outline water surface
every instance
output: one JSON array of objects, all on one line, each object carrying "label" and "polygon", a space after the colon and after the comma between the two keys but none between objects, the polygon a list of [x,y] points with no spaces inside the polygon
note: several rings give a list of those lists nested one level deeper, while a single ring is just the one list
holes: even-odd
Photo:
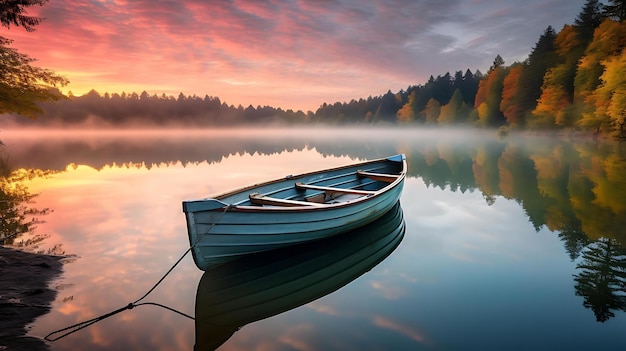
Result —
[{"label": "water surface", "polygon": [[[31,233],[15,239],[14,245],[31,238],[30,250],[76,255],[65,264],[63,277],[54,283],[59,293],[50,313],[36,320],[29,334],[37,336],[110,312],[141,297],[186,250],[188,243],[181,203],[270,179],[405,152],[410,169],[400,203],[406,230],[400,244],[381,262],[336,291],[275,316],[247,324],[224,340],[220,350],[366,350],[389,349],[457,350],[476,349],[489,350],[622,349],[626,339],[626,254],[626,152],[622,144],[604,141],[561,139],[549,136],[509,136],[501,139],[490,133],[451,131],[310,129],[306,130],[130,132],[2,132],[2,157],[11,174],[29,173],[12,181],[38,195],[28,207],[51,210]],[[51,344],[52,350],[79,349],[192,349],[196,338],[194,321],[155,306],[143,306],[121,313]],[[192,315],[202,274],[188,256],[147,299]]]}]

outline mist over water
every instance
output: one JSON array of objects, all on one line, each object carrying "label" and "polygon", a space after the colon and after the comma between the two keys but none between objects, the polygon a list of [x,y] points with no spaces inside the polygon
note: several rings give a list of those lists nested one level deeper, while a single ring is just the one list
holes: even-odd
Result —
[{"label": "mist over water", "polygon": [[[626,299],[618,286],[624,282],[619,274],[613,277],[617,285],[601,285],[601,271],[620,271],[625,266],[626,219],[626,149],[618,142],[526,134],[501,137],[494,132],[469,129],[361,128],[271,128],[265,129],[177,130],[96,130],[64,131],[2,130],[0,153],[12,172],[36,170],[48,172],[19,183],[38,195],[30,206],[52,209],[31,235],[46,235],[33,251],[57,248],[57,252],[76,255],[54,287],[60,291],[51,312],[36,321],[30,334],[41,336],[60,328],[106,313],[140,297],[188,247],[181,202],[280,177],[405,152],[409,168],[401,203],[406,232],[400,244],[385,260],[341,289],[285,313],[246,325],[226,339],[220,350],[267,348],[287,351],[294,342],[312,349],[337,349],[339,344],[358,349],[557,349],[621,349],[626,341]],[[145,307],[128,311],[50,345],[54,349],[192,349],[195,338],[195,323],[165,311]],[[201,274],[188,256],[149,299],[193,315]]]},{"label": "mist over water", "polygon": [[313,127],[305,128],[214,129],[208,130],[199,129],[189,130],[184,129],[110,130],[85,129],[71,130],[33,130],[29,129],[5,130],[0,133],[0,137],[11,151],[16,167],[26,167],[63,169],[70,163],[86,164],[97,168],[107,164],[119,164],[141,162],[157,164],[163,162],[194,162],[218,160],[222,157],[237,153],[264,154],[308,148],[327,149],[331,150],[336,146],[338,150],[345,149],[345,153],[358,155],[383,146],[389,139],[396,139],[406,143],[419,144],[431,143],[435,141],[442,142],[462,143],[485,139],[496,139],[495,132],[469,129],[387,128],[338,128]]}]

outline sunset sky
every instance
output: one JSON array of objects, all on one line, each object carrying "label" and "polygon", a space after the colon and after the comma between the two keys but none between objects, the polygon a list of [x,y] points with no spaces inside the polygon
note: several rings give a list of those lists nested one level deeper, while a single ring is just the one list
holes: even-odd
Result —
[{"label": "sunset sky", "polygon": [[394,92],[425,82],[429,76],[469,69],[486,71],[498,53],[508,63],[525,59],[548,24],[559,30],[566,24],[572,24],[585,0],[530,0],[522,2],[511,0],[319,0],[313,1],[205,0],[52,0],[46,4],[30,8],[28,14],[47,18],[31,34],[20,28],[0,28],[0,35],[15,40],[12,46],[36,59],[35,65],[53,70],[69,79],[71,83],[62,90],[80,95],[92,89],[101,92],[147,92],[151,94],[217,96],[224,102],[235,105],[268,105],[285,109],[315,110],[322,104],[381,95],[390,90]]}]

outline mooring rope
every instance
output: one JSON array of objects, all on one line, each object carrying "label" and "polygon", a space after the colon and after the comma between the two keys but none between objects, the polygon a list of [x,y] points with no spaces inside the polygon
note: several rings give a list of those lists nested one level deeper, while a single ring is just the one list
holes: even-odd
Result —
[{"label": "mooring rope", "polygon": [[[54,331],[45,336],[44,339],[52,342],[58,340],[76,332],[100,321],[124,311],[133,309],[133,308],[144,305],[152,305],[161,307],[193,320],[195,320],[195,318],[184,313],[164,305],[152,302],[139,302],[145,298],[161,284],[161,283],[196,245],[200,242],[202,236],[199,236],[196,240],[181,256],[159,280],[145,294],[135,301],[130,303],[125,306],[95,318],[85,321]],[[211,225],[206,233],[207,235],[231,207],[231,205],[227,205],[219,216]],[[51,337],[55,335],[61,333],[63,333],[56,337]]]}]

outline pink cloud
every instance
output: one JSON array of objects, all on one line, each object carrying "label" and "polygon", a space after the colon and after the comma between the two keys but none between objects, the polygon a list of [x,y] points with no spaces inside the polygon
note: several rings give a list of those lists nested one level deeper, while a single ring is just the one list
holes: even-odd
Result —
[{"label": "pink cloud", "polygon": [[[0,34],[16,40],[13,46],[39,60],[37,64],[65,75],[72,83],[65,89],[81,94],[93,88],[101,92],[146,91],[150,93],[213,95],[231,104],[271,105],[284,108],[315,110],[323,101],[329,103],[382,94],[388,90],[397,91],[411,85],[423,83],[429,76],[457,70],[486,69],[496,53],[528,52],[540,33],[525,34],[523,9],[512,12],[510,2],[464,0],[446,1],[324,1],[204,1],[198,0],[176,1],[160,0],[119,1],[56,0],[30,12],[47,18],[34,33],[27,33],[18,27]],[[565,0],[552,0],[562,17],[571,22],[581,6]],[[439,25],[453,23],[455,32],[438,32]],[[503,41],[504,31],[515,34]],[[489,46],[473,45],[490,42]]]}]

